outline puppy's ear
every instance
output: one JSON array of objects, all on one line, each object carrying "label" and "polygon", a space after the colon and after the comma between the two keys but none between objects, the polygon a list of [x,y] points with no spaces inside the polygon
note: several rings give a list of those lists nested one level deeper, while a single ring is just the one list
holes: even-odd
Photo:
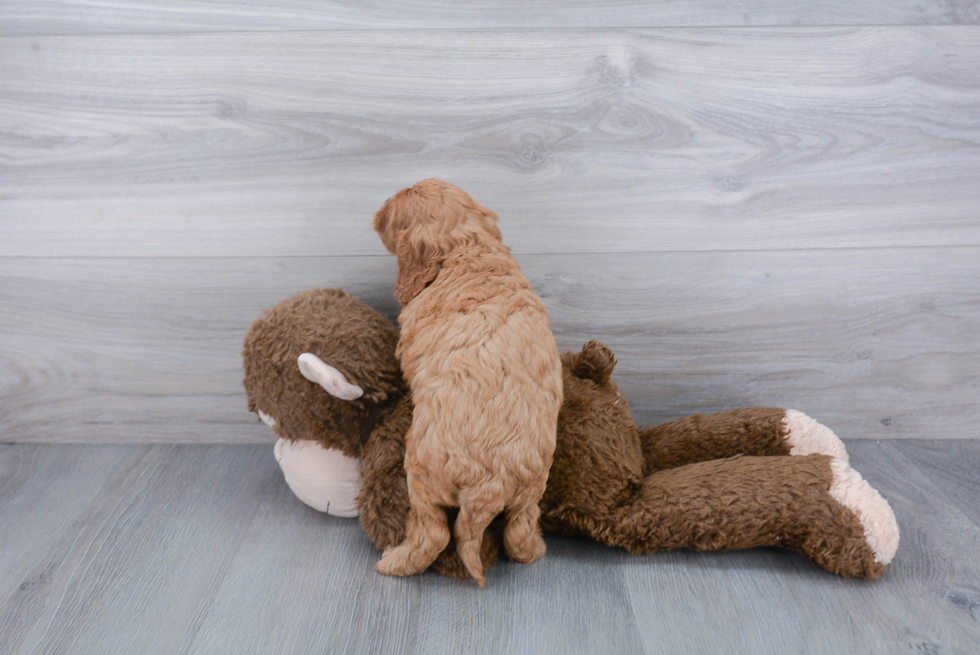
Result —
[{"label": "puppy's ear", "polygon": [[393,234],[394,230],[391,224],[391,214],[388,203],[392,200],[390,199],[375,213],[373,224],[374,229],[379,235],[386,248],[393,254],[395,254],[393,239]]},{"label": "puppy's ear", "polygon": [[617,362],[611,350],[605,345],[597,341],[593,340],[585,344],[582,350],[575,358],[572,368],[572,372],[581,379],[590,379],[600,384],[607,383]]},{"label": "puppy's ear", "polygon": [[412,300],[434,280],[438,274],[440,268],[439,251],[425,239],[414,233],[416,230],[409,229],[400,233],[396,248],[399,270],[394,294],[399,303],[404,306]]}]

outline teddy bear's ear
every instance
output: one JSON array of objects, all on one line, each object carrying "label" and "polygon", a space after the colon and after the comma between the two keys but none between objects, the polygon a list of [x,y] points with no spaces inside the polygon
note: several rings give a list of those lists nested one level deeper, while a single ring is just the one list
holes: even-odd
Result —
[{"label": "teddy bear's ear", "polygon": [[592,340],[585,344],[581,352],[576,357],[571,371],[578,377],[584,379],[590,379],[601,384],[608,382],[617,361],[611,350],[605,345],[597,341]]},{"label": "teddy bear's ear", "polygon": [[351,384],[340,371],[324,362],[313,353],[304,353],[299,356],[297,361],[300,372],[306,379],[323,387],[329,393],[338,399],[351,401],[360,398],[364,393],[360,386]]}]

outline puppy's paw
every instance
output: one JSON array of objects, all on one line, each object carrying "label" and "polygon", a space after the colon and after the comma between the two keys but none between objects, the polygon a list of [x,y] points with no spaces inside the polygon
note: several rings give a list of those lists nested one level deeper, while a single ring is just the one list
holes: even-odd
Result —
[{"label": "puppy's paw", "polygon": [[421,572],[425,570],[425,566],[420,567],[412,562],[411,552],[410,549],[404,546],[398,546],[384,551],[381,560],[376,563],[375,570],[381,574],[402,577],[413,575]]},{"label": "puppy's paw", "polygon": [[546,545],[540,534],[535,534],[530,538],[519,544],[505,544],[508,556],[513,560],[521,563],[528,564],[538,559],[544,555],[546,551]]}]

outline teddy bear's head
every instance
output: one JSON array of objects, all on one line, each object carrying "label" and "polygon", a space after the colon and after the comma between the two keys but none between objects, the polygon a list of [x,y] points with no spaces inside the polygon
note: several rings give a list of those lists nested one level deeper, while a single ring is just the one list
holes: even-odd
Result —
[{"label": "teddy bear's head", "polygon": [[[364,443],[385,409],[407,393],[395,352],[399,335],[389,319],[339,289],[315,289],[296,294],[265,311],[250,327],[244,342],[244,385],[248,398],[248,407],[270,425],[278,436],[291,441],[312,440],[327,448],[337,448],[349,456],[358,458]],[[317,366],[330,375],[328,383],[314,381]],[[315,363],[312,371],[305,365]]]}]

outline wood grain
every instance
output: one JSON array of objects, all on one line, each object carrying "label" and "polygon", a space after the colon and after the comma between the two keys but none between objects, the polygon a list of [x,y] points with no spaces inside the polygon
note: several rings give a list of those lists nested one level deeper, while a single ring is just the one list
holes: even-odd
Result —
[{"label": "wood grain", "polygon": [[[259,474],[261,461],[276,464],[267,450],[226,447],[190,450],[185,447],[147,446],[128,449],[126,461],[118,462],[109,448],[102,464],[113,476],[76,519],[34,544],[41,556],[16,578],[4,580],[0,610],[0,648],[1,652],[70,653],[182,652],[194,635],[202,612],[206,608],[256,509],[254,499],[276,479]],[[21,526],[29,528],[46,517],[7,514],[2,519],[16,530]],[[65,458],[76,452],[69,447],[60,451]],[[98,467],[87,475],[102,475]]]},{"label": "wood grain", "polygon": [[[975,396],[980,383],[980,248],[966,247],[733,253],[664,253],[617,255],[526,255],[518,258],[547,307],[561,349],[576,349],[593,337],[608,343],[620,360],[615,374],[641,423],[656,423],[688,414],[753,405],[788,406],[808,412],[849,438],[975,438],[980,415]],[[0,441],[267,442],[271,434],[248,413],[241,385],[240,345],[246,329],[262,309],[304,288],[340,286],[393,317],[398,309],[391,295],[396,269],[393,257],[326,258],[82,259],[0,259],[0,396]]]},{"label": "wood grain", "polygon": [[102,448],[66,447],[62,449],[26,448],[10,444],[0,444],[0,601],[13,588],[29,593],[32,587],[46,584],[50,578],[46,572],[32,579],[23,577],[45,553],[39,546],[60,535],[93,501],[133,451],[132,447],[108,446]]},{"label": "wood grain", "polygon": [[975,524],[980,525],[980,504],[973,502],[971,495],[980,484],[980,431],[976,427],[965,432],[973,434],[969,440],[953,443],[912,440],[902,442],[896,445],[896,450],[915,464],[915,466],[942,488],[948,501],[972,520]]},{"label": "wood grain", "polygon": [[139,33],[293,30],[380,29],[585,28],[610,27],[834,25],[980,24],[980,13],[975,2],[961,0],[927,3],[904,0],[881,0],[857,3],[840,0],[809,2],[798,0],[745,0],[736,4],[719,0],[671,0],[654,3],[623,0],[599,3],[589,0],[535,0],[531,2],[472,0],[464,2],[359,2],[286,0],[271,4],[252,1],[235,2],[172,0],[149,2],[114,0],[103,2],[36,0],[9,0],[0,5],[0,35]]},{"label": "wood grain", "polygon": [[980,31],[970,26],[917,27],[612,30],[419,30],[0,38],[0,163],[0,256],[302,256],[383,254],[369,217],[394,190],[426,177],[442,175],[499,212],[505,238],[517,253],[696,251],[980,244],[980,121]]},{"label": "wood grain", "polygon": [[[767,549],[718,553],[676,552],[637,557],[587,540],[548,536],[549,554],[530,566],[499,562],[489,572],[487,590],[428,574],[408,579],[383,578],[371,570],[378,555],[355,521],[316,514],[291,496],[267,446],[119,446],[11,445],[1,452],[22,462],[84,461],[68,477],[81,488],[101,487],[63,530],[38,531],[43,515],[20,513],[0,495],[0,525],[10,525],[9,544],[18,553],[33,547],[38,559],[14,574],[0,574],[0,637],[7,653],[307,653],[612,652],[635,653],[720,652],[732,653],[971,652],[980,637],[975,614],[980,602],[980,528],[947,498],[954,490],[975,507],[980,503],[978,486],[949,486],[949,478],[925,474],[907,447],[926,448],[935,467],[980,467],[976,442],[880,442],[848,442],[853,464],[892,503],[903,533],[896,560],[878,581],[851,581],[831,575],[794,553]],[[17,473],[41,507],[57,505],[61,469],[34,465]]]}]

